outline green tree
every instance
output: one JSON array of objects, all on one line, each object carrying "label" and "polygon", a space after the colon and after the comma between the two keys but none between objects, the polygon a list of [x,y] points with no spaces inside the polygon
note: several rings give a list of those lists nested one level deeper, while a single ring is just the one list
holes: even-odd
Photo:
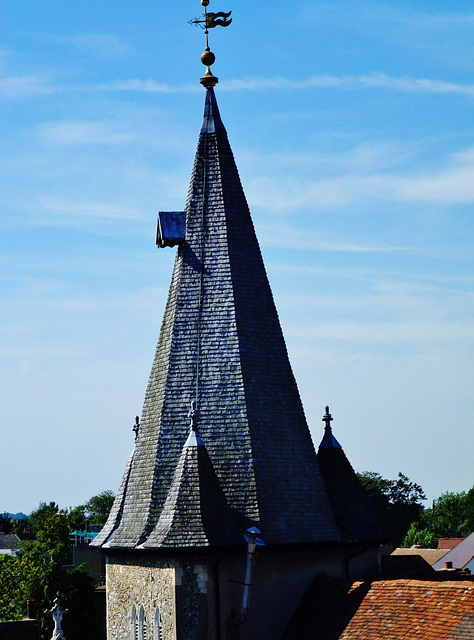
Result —
[{"label": "green tree", "polygon": [[90,523],[93,524],[101,525],[105,524],[114,501],[115,497],[114,493],[110,490],[106,490],[92,497],[85,505],[85,510],[90,519]]},{"label": "green tree", "polygon": [[2,532],[6,534],[10,534],[12,530],[13,524],[13,523],[9,514],[7,513],[2,513],[4,514],[0,514],[0,532]]},{"label": "green tree", "polygon": [[424,509],[422,502],[426,497],[421,486],[410,480],[407,476],[400,472],[396,480],[385,479],[379,473],[366,471],[358,474],[359,479],[366,490],[374,506],[378,511],[395,546],[399,546],[403,541],[412,522],[419,520]]},{"label": "green tree", "polygon": [[23,590],[24,582],[19,559],[15,556],[4,554],[0,554],[0,620],[4,621],[13,620],[17,620],[25,617],[26,611],[26,601],[23,597]]},{"label": "green tree", "polygon": [[42,503],[31,515],[30,519],[36,540],[23,542],[19,556],[0,556],[0,620],[13,620],[23,618],[26,613],[26,601],[30,599],[35,600],[41,627],[41,640],[47,640],[51,637],[52,623],[51,616],[45,612],[50,609],[55,598],[59,598],[63,607],[70,609],[64,620],[64,628],[68,640],[82,640],[91,636],[94,625],[94,584],[84,565],[68,571],[65,564],[70,562],[70,552],[69,529],[66,511],[61,511],[55,503]]},{"label": "green tree", "polygon": [[12,522],[12,528],[11,533],[15,534],[22,540],[32,540],[34,537],[31,524],[29,519],[19,519]]},{"label": "green tree", "polygon": [[458,493],[448,492],[441,495],[434,503],[432,508],[427,511],[424,517],[424,521],[431,532],[439,537],[464,537],[470,534],[473,530],[470,510],[470,496],[463,491]]},{"label": "green tree", "polygon": [[466,516],[468,527],[470,532],[474,531],[474,485],[466,494],[465,502]]},{"label": "green tree", "polygon": [[400,547],[408,548],[417,545],[423,548],[431,548],[436,549],[438,545],[438,538],[426,528],[421,528],[419,522],[413,522],[410,526],[404,539]]},{"label": "green tree", "polygon": [[78,530],[83,531],[87,530],[88,523],[88,519],[86,515],[86,505],[79,505],[79,506],[68,509],[66,513],[67,521],[69,528],[70,532]]}]

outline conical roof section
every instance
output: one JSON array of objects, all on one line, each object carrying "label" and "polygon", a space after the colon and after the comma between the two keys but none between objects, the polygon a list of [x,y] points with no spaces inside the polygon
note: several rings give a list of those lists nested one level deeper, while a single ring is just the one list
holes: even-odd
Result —
[{"label": "conical roof section", "polygon": [[240,529],[234,521],[202,440],[195,431],[191,430],[178,462],[171,486],[156,526],[143,545],[143,548],[170,547],[195,547],[217,545],[233,545],[242,543],[244,539]]},{"label": "conical roof section", "polygon": [[326,423],[324,435],[319,447],[317,457],[331,506],[342,540],[351,542],[377,540],[384,541],[387,537],[387,533],[383,525],[381,518],[373,506],[366,492],[344,452],[342,447],[334,436],[330,424],[332,417],[329,411],[329,407],[326,407],[326,414],[322,419]]},{"label": "conical roof section", "polygon": [[137,443],[118,523],[107,539],[107,547],[132,548],[142,545],[159,548],[161,544],[157,538],[151,538],[165,506],[188,434],[188,408],[191,400],[196,399],[199,410],[199,430],[228,507],[235,513],[256,523],[267,544],[304,543],[339,540],[339,534],[333,518],[290,363],[248,207],[224,126],[220,117],[213,89],[207,89],[203,121],[186,204],[186,241],[178,248],[168,300],[146,394]]}]

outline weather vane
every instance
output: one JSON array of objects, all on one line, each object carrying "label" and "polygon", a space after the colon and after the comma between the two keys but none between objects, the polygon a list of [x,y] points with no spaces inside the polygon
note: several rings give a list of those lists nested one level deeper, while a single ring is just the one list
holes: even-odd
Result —
[{"label": "weather vane", "polygon": [[215,61],[215,55],[210,51],[208,38],[209,30],[217,26],[228,27],[232,22],[231,15],[232,11],[226,12],[219,12],[215,13],[206,11],[210,0],[201,0],[201,4],[204,8],[204,12],[200,16],[189,21],[189,23],[200,27],[205,31],[205,49],[201,57],[201,61],[207,68],[205,75],[200,80],[201,84],[206,88],[214,87],[219,79],[212,74],[210,67]]}]

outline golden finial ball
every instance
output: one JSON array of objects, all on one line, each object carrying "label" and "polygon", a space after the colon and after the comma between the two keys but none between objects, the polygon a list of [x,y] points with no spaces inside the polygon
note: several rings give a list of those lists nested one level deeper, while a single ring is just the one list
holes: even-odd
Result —
[{"label": "golden finial ball", "polygon": [[210,66],[215,63],[215,56],[207,47],[206,50],[202,53],[200,57],[201,61],[204,65],[209,67]]},{"label": "golden finial ball", "polygon": [[201,5],[204,6],[208,6],[209,4],[209,0],[201,0]]}]

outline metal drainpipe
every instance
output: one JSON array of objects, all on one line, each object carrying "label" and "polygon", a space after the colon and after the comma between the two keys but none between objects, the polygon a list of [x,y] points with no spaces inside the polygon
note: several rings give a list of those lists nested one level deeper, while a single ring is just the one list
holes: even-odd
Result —
[{"label": "metal drainpipe", "polygon": [[215,599],[215,611],[216,633],[216,640],[221,640],[221,627],[220,629],[221,621],[220,598],[220,578],[219,573],[222,556],[220,556],[214,566],[214,577]]},{"label": "metal drainpipe", "polygon": [[247,547],[246,566],[245,576],[243,584],[242,602],[241,607],[240,614],[234,618],[233,622],[238,625],[242,624],[246,619],[248,614],[248,610],[250,593],[250,589],[252,585],[253,571],[255,559],[255,554],[257,543],[257,538],[261,533],[259,529],[255,527],[252,527],[246,530]]}]

